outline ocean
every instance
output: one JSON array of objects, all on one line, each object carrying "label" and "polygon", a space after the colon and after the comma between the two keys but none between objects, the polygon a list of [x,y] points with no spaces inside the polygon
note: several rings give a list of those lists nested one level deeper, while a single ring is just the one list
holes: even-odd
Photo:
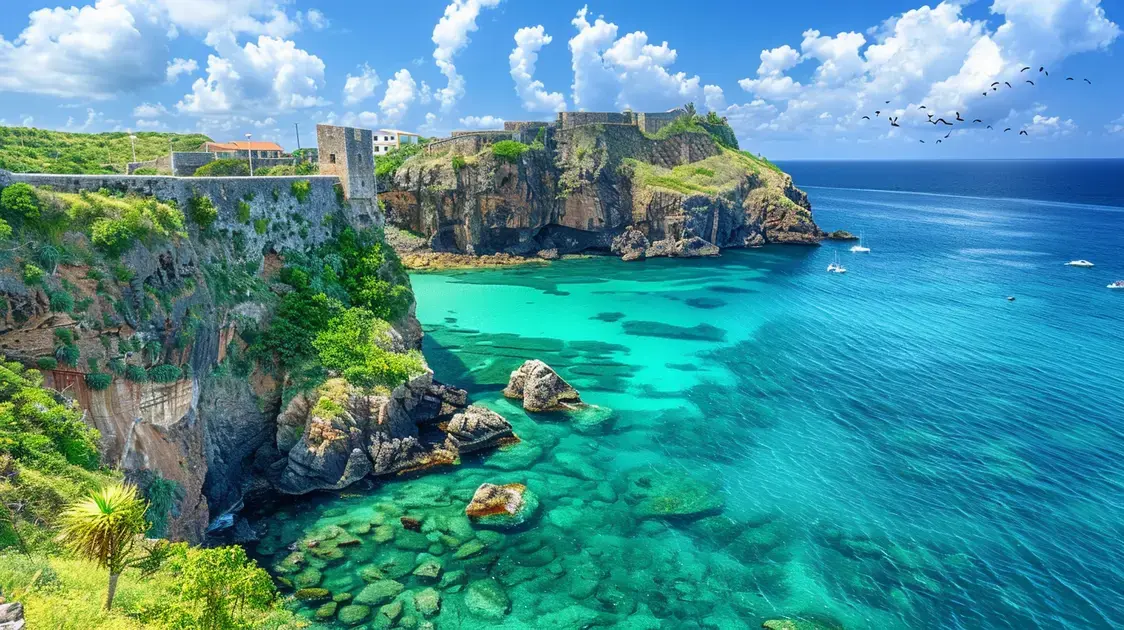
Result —
[{"label": "ocean", "polygon": [[[820,227],[862,233],[870,254],[850,253],[850,243],[724,251],[721,258],[624,263],[606,256],[567,260],[548,265],[413,275],[426,356],[439,379],[468,389],[472,400],[506,415],[523,441],[519,445],[469,459],[443,473],[385,483],[374,490],[301,501],[275,514],[257,556],[272,568],[288,555],[283,545],[332,524],[382,531],[382,544],[363,536],[343,557],[322,561],[303,582],[354,596],[377,574],[396,576],[407,591],[370,604],[370,627],[389,627],[378,615],[446,628],[758,628],[767,618],[814,618],[825,628],[1111,628],[1124,626],[1124,297],[1105,285],[1124,277],[1124,160],[1044,162],[793,162],[780,164],[809,195]],[[603,414],[527,414],[500,394],[510,371],[532,357],[552,365]],[[463,507],[477,484],[523,482],[542,499],[538,518],[518,530],[483,536],[463,527]],[[705,506],[705,514],[653,519],[652,493],[675,505]],[[434,584],[409,573],[421,552],[439,558],[444,575]],[[423,519],[429,543],[388,527],[403,512]],[[422,607],[417,593],[433,588],[440,608]],[[1096,263],[1090,270],[1063,265],[1079,257]],[[824,272],[836,255],[849,273]],[[464,556],[463,545],[475,535],[480,550]],[[323,601],[301,606],[311,618]],[[325,627],[345,627],[325,614]]]}]

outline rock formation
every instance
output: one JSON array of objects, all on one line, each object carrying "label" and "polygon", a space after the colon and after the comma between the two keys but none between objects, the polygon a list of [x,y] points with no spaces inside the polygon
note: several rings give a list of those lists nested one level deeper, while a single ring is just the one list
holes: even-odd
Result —
[{"label": "rock formation", "polygon": [[582,402],[579,393],[546,364],[538,360],[528,360],[519,368],[511,373],[509,382],[503,392],[505,397],[522,400],[524,409],[531,412],[540,412],[560,409],[567,404],[578,404]]},{"label": "rock formation", "polygon": [[713,255],[713,248],[754,247],[769,243],[816,244],[823,234],[813,221],[807,195],[794,186],[790,177],[765,160],[721,145],[705,133],[684,132],[666,137],[652,137],[631,126],[589,125],[552,131],[543,147],[532,147],[513,163],[494,156],[488,146],[475,155],[461,156],[453,167],[456,149],[436,150],[409,159],[382,186],[389,224],[426,236],[431,251],[479,255],[502,253],[531,257],[540,252],[575,253],[586,251],[609,251],[633,261],[656,255]]},{"label": "rock formation", "polygon": [[7,603],[5,604],[0,604],[0,630],[23,630],[26,624],[23,607],[21,603]]},{"label": "rock formation", "polygon": [[536,512],[539,506],[539,501],[536,495],[521,484],[494,485],[489,483],[483,483],[475,492],[464,512],[475,525],[505,529],[515,527],[528,521]]}]

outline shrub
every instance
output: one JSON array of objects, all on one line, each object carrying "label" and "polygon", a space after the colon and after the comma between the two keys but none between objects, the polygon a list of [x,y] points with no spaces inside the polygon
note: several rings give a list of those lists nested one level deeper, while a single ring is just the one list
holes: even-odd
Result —
[{"label": "shrub", "polygon": [[46,371],[47,370],[55,370],[58,366],[58,360],[53,357],[44,356],[36,358],[36,364],[38,369]]},{"label": "shrub", "polygon": [[56,348],[56,357],[61,364],[72,367],[77,367],[80,359],[80,350],[77,346],[71,345],[67,345]]},{"label": "shrub", "polygon": [[101,219],[93,224],[91,232],[91,239],[94,244],[112,256],[120,255],[132,244],[133,236],[127,225],[122,221],[110,219]]},{"label": "shrub", "polygon": [[191,219],[204,230],[209,228],[217,218],[218,214],[217,209],[209,197],[203,195],[195,194],[188,201],[189,210],[188,214]]},{"label": "shrub", "polygon": [[23,279],[26,285],[36,285],[41,282],[45,273],[43,269],[31,263],[25,263],[23,269]]},{"label": "shrub", "polygon": [[225,177],[250,176],[250,169],[248,160],[240,159],[219,159],[206,164],[198,169],[194,174],[195,177]]},{"label": "shrub", "polygon": [[244,224],[249,223],[251,215],[251,205],[245,200],[240,200],[237,205],[237,217],[238,221]]},{"label": "shrub", "polygon": [[183,376],[183,372],[178,366],[167,364],[163,364],[152,367],[148,371],[148,376],[151,381],[157,383],[172,383],[180,380]]},{"label": "shrub", "polygon": [[139,366],[130,364],[126,366],[124,374],[127,380],[140,383],[146,382],[148,379],[148,375],[144,368]]},{"label": "shrub", "polygon": [[202,630],[222,630],[240,628],[263,627],[253,621],[255,612],[268,610],[275,602],[276,592],[271,576],[248,557],[244,549],[238,546],[207,548],[176,545],[176,551],[169,563],[170,570],[175,574],[176,603],[171,607],[167,615],[168,626],[176,628],[196,628]]},{"label": "shrub", "polygon": [[0,217],[12,225],[22,225],[26,222],[33,222],[39,219],[41,212],[40,201],[34,188],[26,183],[16,183],[4,188],[0,193]]},{"label": "shrub", "polygon": [[394,353],[387,348],[389,324],[375,317],[371,312],[361,308],[350,308],[329,322],[327,329],[318,334],[313,344],[319,353],[321,363],[325,368],[339,372],[351,383],[365,387],[381,386],[395,387],[423,369],[424,365],[419,353],[415,351],[408,354]]},{"label": "shrub", "polygon": [[516,163],[519,159],[530,147],[522,143],[512,140],[503,140],[492,145],[492,152],[495,157],[503,161],[511,163]]},{"label": "shrub", "polygon": [[424,145],[419,143],[417,144],[407,144],[388,152],[387,154],[375,157],[375,171],[377,177],[384,178],[392,178],[400,166],[412,157],[420,153]]},{"label": "shrub", "polygon": [[142,167],[134,170],[132,174],[138,176],[146,176],[159,175],[160,173],[158,169],[154,167]]},{"label": "shrub", "polygon": [[85,375],[85,382],[90,389],[96,391],[103,391],[107,389],[112,382],[112,375],[105,373],[93,372]]},{"label": "shrub", "polygon": [[73,311],[75,304],[73,296],[64,289],[48,289],[47,293],[50,303],[50,307],[52,311],[69,313]]},{"label": "shrub", "polygon": [[145,517],[150,524],[146,535],[151,538],[162,538],[166,536],[169,517],[179,515],[178,503],[184,498],[184,489],[178,482],[165,478],[157,471],[144,485],[144,494],[149,502]]},{"label": "shrub", "polygon": [[254,229],[257,234],[262,235],[266,234],[269,224],[269,220],[265,218],[260,218],[254,221]]},{"label": "shrub", "polygon": [[109,361],[108,366],[111,372],[119,376],[124,376],[126,369],[126,364],[122,359],[118,358],[114,358]]},{"label": "shrub", "polygon": [[311,195],[311,182],[308,180],[300,180],[292,183],[291,188],[292,195],[301,203],[305,203]]},{"label": "shrub", "polygon": [[6,240],[12,237],[12,229],[9,223],[5,219],[0,218],[0,240]]},{"label": "shrub", "polygon": [[72,329],[59,327],[54,330],[54,335],[63,345],[72,345],[74,341],[73,333]]},{"label": "shrub", "polygon": [[454,172],[458,172],[466,166],[466,161],[464,157],[458,155],[452,158],[452,167]]}]

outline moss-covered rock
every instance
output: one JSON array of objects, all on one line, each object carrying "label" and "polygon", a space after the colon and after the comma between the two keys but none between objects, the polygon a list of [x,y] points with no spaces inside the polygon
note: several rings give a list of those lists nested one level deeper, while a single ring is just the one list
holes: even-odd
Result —
[{"label": "moss-covered rock", "polygon": [[516,483],[497,486],[486,482],[477,489],[465,511],[472,523],[478,526],[505,529],[518,526],[526,522],[535,515],[539,507],[539,499],[534,493],[527,489],[525,485]]},{"label": "moss-covered rock", "polygon": [[314,587],[308,588],[301,588],[294,593],[294,597],[299,600],[306,601],[314,601],[327,599],[331,597],[331,593],[327,589]]},{"label": "moss-covered rock", "polygon": [[384,604],[390,601],[404,590],[405,587],[399,582],[392,580],[379,580],[368,585],[359,592],[353,600],[358,604],[372,605],[375,606]]},{"label": "moss-covered rock", "polygon": [[370,616],[370,607],[366,605],[358,604],[344,606],[338,610],[338,618],[340,623],[350,626],[356,625],[362,622]]},{"label": "moss-covered rock", "polygon": [[506,594],[496,581],[489,579],[475,581],[469,584],[465,594],[464,603],[470,613],[477,617],[488,620],[495,621],[502,619],[510,611],[511,602]]}]

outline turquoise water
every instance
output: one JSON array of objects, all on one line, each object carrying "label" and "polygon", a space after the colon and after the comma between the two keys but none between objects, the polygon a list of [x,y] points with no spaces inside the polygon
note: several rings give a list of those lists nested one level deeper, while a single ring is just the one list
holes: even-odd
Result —
[{"label": "turquoise water", "polygon": [[[425,619],[441,628],[525,627],[750,628],[781,615],[819,616],[851,628],[1106,628],[1124,625],[1124,434],[1124,296],[1104,287],[1124,275],[1124,207],[808,187],[820,226],[864,231],[871,255],[851,254],[848,244],[726,252],[718,259],[624,263],[608,258],[569,260],[545,266],[413,276],[420,319],[426,327],[425,353],[436,373],[511,420],[523,443],[464,463],[456,469],[337,498],[322,498],[288,507],[276,517],[258,553],[271,564],[289,555],[283,546],[334,523],[356,533],[359,545],[340,547],[343,557],[313,560],[318,586],[355,595],[375,578],[393,576],[406,589],[382,615],[373,604],[368,627],[419,626]],[[604,424],[564,415],[527,415],[499,395],[509,372],[527,358],[544,359],[580,390],[585,401],[613,409]],[[480,534],[460,516],[474,488],[483,481],[524,483],[543,500],[539,517],[520,531]],[[724,501],[721,513],[673,519],[652,518],[640,508],[653,486],[661,493]],[[443,565],[439,612],[419,611],[414,596],[433,581],[404,574],[432,551]],[[424,521],[423,534],[404,531],[396,518],[403,511]],[[823,271],[836,252],[850,272],[841,276]],[[1093,270],[1064,267],[1074,257],[1093,260]],[[496,621],[481,616],[481,600],[504,615]],[[472,540],[481,550],[461,560],[453,556]]]}]

